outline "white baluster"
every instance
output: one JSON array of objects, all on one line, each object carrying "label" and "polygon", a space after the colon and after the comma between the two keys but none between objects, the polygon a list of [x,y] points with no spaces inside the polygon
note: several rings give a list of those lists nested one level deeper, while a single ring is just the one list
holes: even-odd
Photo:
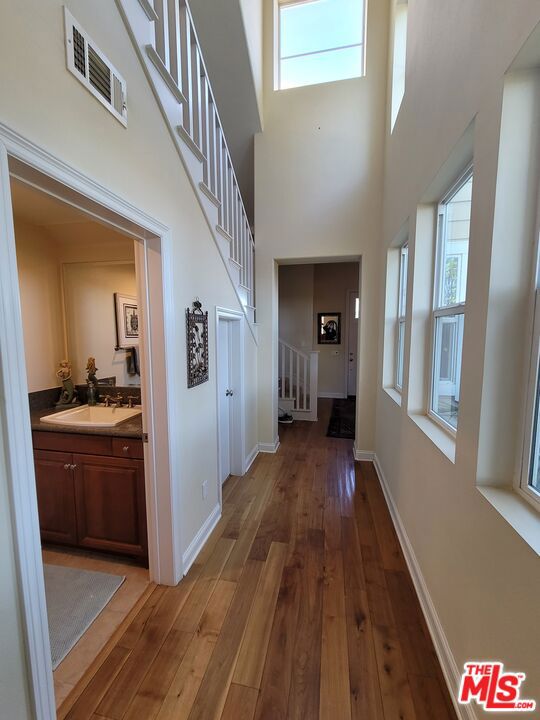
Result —
[{"label": "white baluster", "polygon": [[181,87],[181,50],[180,27],[180,11],[179,0],[168,0],[168,23],[169,45],[169,70],[177,86]]},{"label": "white baluster", "polygon": [[159,19],[154,23],[155,39],[155,47],[156,51],[166,68],[170,71],[169,48],[168,17],[168,5],[167,0],[155,0],[155,9]]},{"label": "white baluster", "polygon": [[202,129],[201,142],[201,150],[205,158],[203,162],[203,180],[206,186],[210,188],[210,174],[211,176],[210,159],[211,152],[210,143],[210,131],[209,127],[210,115],[210,106],[208,82],[206,76],[202,75],[200,79],[201,101],[201,125]]},{"label": "white baluster", "polygon": [[308,360],[307,356],[304,356],[303,369],[303,400],[302,409],[307,411],[307,390],[308,376],[307,372],[308,364]]},{"label": "white baluster", "polygon": [[182,84],[181,89],[187,101],[187,107],[183,107],[182,118],[182,125],[184,129],[190,136],[192,135],[193,119],[192,76],[191,63],[192,55],[191,50],[192,40],[191,23],[187,8],[184,4],[180,9],[180,28],[181,50],[181,70]]},{"label": "white baluster", "polygon": [[192,109],[192,128],[191,137],[197,147],[201,150],[202,126],[202,112],[201,89],[201,66],[199,49],[192,37],[191,54],[191,59]]},{"label": "white baluster", "polygon": [[283,399],[285,396],[285,347],[282,343],[281,350],[281,373],[280,371],[281,382],[280,397]]}]

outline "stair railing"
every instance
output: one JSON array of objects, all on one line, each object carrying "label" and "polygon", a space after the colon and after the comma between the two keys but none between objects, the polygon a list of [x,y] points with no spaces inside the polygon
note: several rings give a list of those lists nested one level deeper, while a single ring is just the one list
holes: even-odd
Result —
[{"label": "stair railing", "polygon": [[278,345],[279,400],[293,400],[293,407],[294,411],[309,412],[317,405],[318,381],[318,351],[305,352],[280,339]]},{"label": "stair railing", "polygon": [[219,222],[217,229],[230,243],[230,258],[239,268],[240,284],[245,290],[247,306],[255,307],[254,270],[254,241],[209,78],[206,68],[189,6],[186,0],[138,0],[149,18],[154,22],[154,43],[146,48],[149,57],[163,78],[180,105],[180,123],[177,129],[178,133],[203,164],[203,179],[202,190],[218,206]]}]

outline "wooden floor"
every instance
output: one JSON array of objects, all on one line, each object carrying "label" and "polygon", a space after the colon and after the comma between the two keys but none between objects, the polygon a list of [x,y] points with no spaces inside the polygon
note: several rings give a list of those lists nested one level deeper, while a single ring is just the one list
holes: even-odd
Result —
[{"label": "wooden floor", "polygon": [[223,518],[185,579],[176,588],[156,588],[68,712],[68,720],[278,720],[285,718],[344,720],[446,720],[455,716],[373,466],[369,463],[353,463],[351,441],[325,438],[330,405],[323,402],[320,421],[279,428],[282,444],[277,455],[259,455],[247,477],[229,479],[224,488]]}]

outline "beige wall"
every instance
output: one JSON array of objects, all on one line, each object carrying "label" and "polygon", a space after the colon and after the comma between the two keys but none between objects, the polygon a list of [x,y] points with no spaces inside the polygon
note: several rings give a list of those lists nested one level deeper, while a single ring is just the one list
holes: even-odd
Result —
[{"label": "beige wall", "polygon": [[16,219],[15,229],[21,305],[25,343],[25,355],[29,392],[53,387],[59,384],[56,372],[59,362],[66,357],[72,362],[73,379],[77,383],[85,382],[87,358],[91,355],[96,358],[100,377],[116,376],[117,385],[140,385],[140,376],[128,376],[125,352],[115,351],[116,339],[113,297],[115,292],[136,296],[136,284],[133,241],[99,224],[92,222],[70,223],[41,227]]},{"label": "beige wall", "polygon": [[271,444],[277,438],[277,333],[275,327],[277,309],[275,260],[354,259],[362,258],[362,305],[358,392],[360,399],[357,408],[357,441],[359,449],[369,451],[375,447],[376,346],[372,339],[377,333],[379,295],[378,291],[379,241],[381,229],[383,162],[387,64],[388,1],[368,2],[367,45],[367,70],[364,78],[273,92],[273,39],[272,2],[265,3],[265,59],[264,132],[255,137],[255,221],[257,250],[256,277],[260,349],[259,358],[259,433],[261,441]]},{"label": "beige wall", "polygon": [[[323,263],[321,264],[283,265],[279,267],[279,338],[299,349],[319,351],[319,378],[318,389],[320,395],[340,397],[347,394],[348,342],[348,328],[350,320],[347,307],[349,290],[359,290],[359,263]],[[326,346],[317,344],[317,315],[321,312],[341,312],[341,341],[339,345]]]},{"label": "beige wall", "polygon": [[68,356],[72,363],[74,380],[79,383],[86,380],[86,364],[89,356],[95,357],[98,370],[97,378],[115,376],[117,385],[140,385],[139,375],[130,376],[127,371],[126,352],[121,350],[116,351],[116,331],[114,297],[115,293],[136,297],[137,293],[135,267],[134,263],[125,263],[118,261],[112,264],[105,262],[66,263],[62,264],[64,283],[64,299],[66,311],[66,330],[68,350]]},{"label": "beige wall", "polygon": [[49,239],[44,229],[18,221],[15,225],[21,308],[25,343],[25,355],[29,392],[58,386],[58,379],[55,374],[59,363],[65,354],[63,312],[61,286],[61,269],[55,245]]},{"label": "beige wall", "polygon": [[[468,659],[493,658],[528,674],[524,696],[540,699],[538,599],[540,595],[539,557],[477,489],[476,482],[492,480],[510,487],[518,454],[524,374],[522,360],[527,335],[523,333],[532,258],[532,233],[524,243],[522,211],[529,192],[537,199],[533,160],[537,156],[538,122],[527,124],[526,115],[515,118],[517,131],[509,145],[500,136],[504,75],[540,18],[538,2],[527,0],[515,5],[484,0],[447,3],[419,0],[409,3],[406,90],[393,134],[387,136],[384,208],[384,241],[380,248],[381,264],[404,222],[409,218],[411,267],[408,294],[409,317],[414,319],[406,334],[405,388],[401,408],[383,388],[379,372],[376,452],[458,667]],[[429,310],[432,242],[433,226],[428,207],[417,207],[430,199],[427,194],[473,120],[474,182],[460,411],[454,463],[448,459],[408,413],[425,384],[419,369],[427,348],[416,343],[425,305]],[[480,438],[491,451],[480,456]],[[529,183],[523,181],[521,165],[527,167]],[[516,202],[516,186],[522,187],[521,202]],[[532,142],[528,151],[523,151],[523,143]],[[382,347],[378,365],[382,369]]]},{"label": "beige wall", "polygon": [[314,282],[314,264],[303,264],[301,265],[283,265],[279,267],[279,338],[292,346],[305,350],[313,350],[313,304]]},{"label": "beige wall", "polygon": [[[6,0],[0,12],[0,84],[3,100],[0,110],[0,120],[168,227],[170,267],[175,278],[171,301],[177,312],[175,341],[168,350],[170,359],[177,371],[178,382],[173,395],[181,430],[173,440],[172,450],[181,472],[181,477],[175,477],[182,521],[181,533],[182,551],[186,549],[218,502],[215,352],[215,322],[213,309],[216,305],[239,310],[239,302],[125,27],[114,3],[98,0],[90,4],[84,0],[68,0],[66,4],[76,18],[127,80],[129,124],[126,130],[66,69],[62,7],[61,0]],[[210,312],[210,381],[189,391],[186,384],[185,310],[198,296]],[[246,330],[246,381],[247,413],[246,447],[252,449],[257,430],[254,384],[256,380],[254,340],[250,332]],[[16,605],[13,571],[3,558],[9,557],[9,547],[3,543],[1,584],[11,603]],[[24,676],[16,673],[16,656],[3,648],[0,660],[0,677],[18,677],[17,682],[24,683]],[[8,707],[19,696],[15,678],[1,699]],[[0,466],[0,486],[6,484],[6,468]],[[202,482],[210,480],[207,499],[202,496]],[[18,716],[29,717],[23,709]]]},{"label": "beige wall", "polygon": [[[333,264],[318,264],[314,266],[314,290],[313,325],[314,349],[319,350],[319,394],[341,396],[347,396],[348,346],[348,329],[350,321],[348,307],[348,290],[358,290],[359,276],[359,263],[335,263]],[[321,312],[341,312],[341,343],[337,345],[317,345],[317,314]]]}]

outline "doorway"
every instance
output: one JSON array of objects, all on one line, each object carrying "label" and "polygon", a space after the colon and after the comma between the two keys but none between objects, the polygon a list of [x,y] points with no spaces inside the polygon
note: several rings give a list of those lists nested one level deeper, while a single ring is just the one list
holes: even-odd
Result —
[{"label": "doorway", "polygon": [[175,434],[174,413],[168,414],[166,380],[172,378],[172,369],[167,362],[165,348],[173,340],[169,337],[173,323],[167,321],[171,280],[167,274],[168,232],[167,228],[36,146],[12,133],[3,133],[0,139],[0,354],[0,410],[10,433],[5,433],[6,465],[16,546],[20,594],[26,635],[26,650],[29,667],[33,713],[37,720],[50,720],[56,713],[41,551],[27,380],[23,359],[25,354],[18,279],[10,183],[13,178],[84,213],[90,218],[131,238],[134,242],[142,325],[140,363],[146,381],[142,387],[144,453],[145,491],[147,512],[150,577],[153,581],[174,585],[182,576],[178,504],[171,478],[176,475],[173,456],[169,452],[169,433]]},{"label": "doorway", "polygon": [[348,321],[347,354],[347,395],[355,397],[357,392],[357,360],[358,338],[358,328],[360,313],[360,300],[358,290],[349,290],[347,303]]},{"label": "doorway", "polygon": [[221,487],[230,475],[244,475],[244,405],[243,399],[244,391],[244,317],[242,313],[217,307],[216,314],[216,366],[217,388],[218,430],[218,461],[219,495],[221,504]]}]

